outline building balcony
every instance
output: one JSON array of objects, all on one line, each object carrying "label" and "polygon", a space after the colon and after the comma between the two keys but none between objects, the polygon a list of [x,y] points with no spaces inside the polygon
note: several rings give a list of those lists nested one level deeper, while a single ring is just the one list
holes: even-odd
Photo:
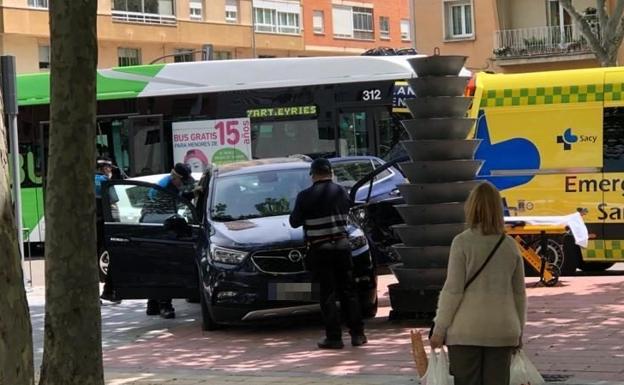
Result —
[{"label": "building balcony", "polygon": [[166,15],[146,13],[113,10],[111,13],[113,21],[117,22],[136,23],[144,24],[161,25],[176,25],[177,21],[176,17],[172,15]]},{"label": "building balcony", "polygon": [[501,30],[495,32],[493,56],[499,66],[546,62],[576,60],[586,60],[594,57],[591,48],[588,43],[575,26],[570,25],[551,26],[519,29]]}]

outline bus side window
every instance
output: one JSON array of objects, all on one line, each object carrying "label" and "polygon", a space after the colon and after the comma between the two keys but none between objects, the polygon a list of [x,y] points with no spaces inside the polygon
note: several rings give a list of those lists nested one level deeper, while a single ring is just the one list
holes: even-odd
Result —
[{"label": "bus side window", "polygon": [[624,172],[624,108],[620,107],[614,108],[605,108],[604,113],[604,120],[603,124],[604,128],[603,149],[603,172]]}]

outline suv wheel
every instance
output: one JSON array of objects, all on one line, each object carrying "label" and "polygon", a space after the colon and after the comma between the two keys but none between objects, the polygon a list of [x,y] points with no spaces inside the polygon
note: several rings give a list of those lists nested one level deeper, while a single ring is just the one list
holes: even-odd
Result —
[{"label": "suv wheel", "polygon": [[212,317],[209,305],[208,305],[205,294],[203,288],[199,287],[199,296],[201,308],[202,328],[203,331],[213,331],[219,329],[221,325],[217,324]]},{"label": "suv wheel", "polygon": [[105,282],[106,277],[108,273],[108,269],[110,261],[110,256],[107,250],[101,250],[98,255],[99,276],[100,282]]}]

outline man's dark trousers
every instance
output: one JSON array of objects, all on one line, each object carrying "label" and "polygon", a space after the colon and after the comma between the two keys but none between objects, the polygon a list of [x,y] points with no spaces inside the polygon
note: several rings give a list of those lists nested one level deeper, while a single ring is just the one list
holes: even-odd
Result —
[{"label": "man's dark trousers", "polygon": [[350,250],[332,250],[330,244],[317,244],[310,247],[308,259],[309,263],[308,268],[313,272],[315,279],[319,281],[320,287],[320,304],[325,326],[327,340],[342,340],[341,319],[341,312],[335,302],[339,300],[342,311],[352,336],[363,335],[364,331],[360,306],[353,278],[353,264]]}]

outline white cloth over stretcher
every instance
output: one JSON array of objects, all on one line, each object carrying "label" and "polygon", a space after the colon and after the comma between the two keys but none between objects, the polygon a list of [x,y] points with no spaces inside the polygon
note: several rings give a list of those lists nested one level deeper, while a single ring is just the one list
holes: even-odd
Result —
[{"label": "white cloth over stretcher", "polygon": [[504,217],[505,223],[518,222],[524,222],[528,225],[564,225],[568,227],[574,237],[576,245],[586,248],[588,244],[589,236],[588,230],[580,213],[576,213],[563,216],[514,216]]}]

